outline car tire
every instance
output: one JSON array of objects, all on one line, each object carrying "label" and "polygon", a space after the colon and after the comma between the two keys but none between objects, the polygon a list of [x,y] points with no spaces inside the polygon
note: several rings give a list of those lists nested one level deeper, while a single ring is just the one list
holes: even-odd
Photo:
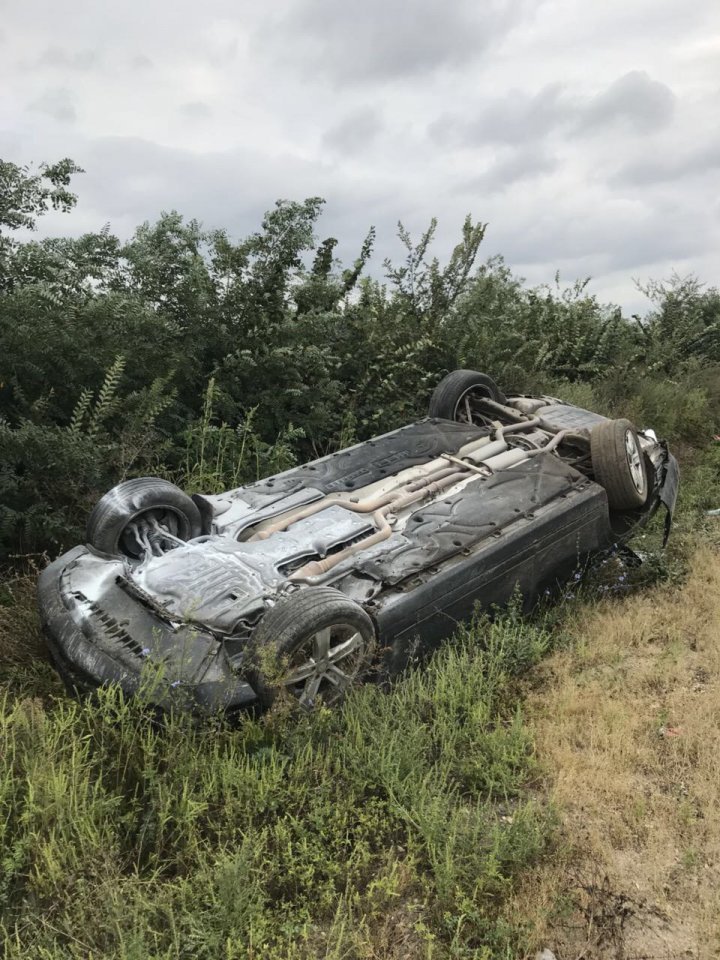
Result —
[{"label": "car tire", "polygon": [[645,459],[636,430],[627,419],[606,420],[593,428],[590,435],[591,459],[595,479],[606,491],[610,508],[614,510],[629,510],[643,507],[648,498],[649,485]]},{"label": "car tire", "polygon": [[506,398],[492,378],[485,374],[468,370],[457,370],[450,373],[439,382],[434,391],[430,400],[428,414],[432,417],[454,421],[460,419],[461,404],[465,397],[472,393],[485,397],[499,403],[506,403]]},{"label": "car tire", "polygon": [[200,535],[202,531],[201,514],[191,498],[171,482],[157,478],[138,478],[122,482],[106,493],[95,506],[88,519],[86,536],[88,544],[101,553],[138,559],[144,554],[142,548],[133,535],[129,525],[141,519],[156,520],[178,539],[187,540]]},{"label": "car tire", "polygon": [[262,705],[269,708],[284,689],[305,709],[311,710],[321,701],[327,705],[337,704],[352,686],[361,680],[372,660],[376,645],[376,635],[372,620],[360,605],[332,587],[307,587],[280,599],[267,611],[253,635],[252,665],[245,672]]}]

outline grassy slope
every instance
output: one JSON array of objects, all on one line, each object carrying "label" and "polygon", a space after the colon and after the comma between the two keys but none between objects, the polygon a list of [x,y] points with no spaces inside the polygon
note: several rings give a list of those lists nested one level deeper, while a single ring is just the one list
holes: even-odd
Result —
[{"label": "grassy slope", "polygon": [[[717,737],[719,709],[717,522],[713,528],[680,537],[674,554],[660,564],[668,574],[691,555],[688,579],[626,594],[611,566],[595,585],[532,624],[509,617],[491,627],[481,621],[389,694],[370,687],[357,692],[343,710],[296,719],[279,709],[263,722],[249,719],[238,728],[195,729],[180,717],[163,730],[153,728],[138,709],[107,692],[98,706],[68,701],[47,664],[39,662],[32,576],[16,581],[0,606],[0,915],[5,957],[232,958],[520,958],[544,943],[566,958],[711,955],[717,912]],[[717,458],[700,465],[685,488],[686,513],[707,502],[709,487],[717,482]]]},{"label": "grassy slope", "polygon": [[693,556],[687,581],[678,587],[662,586],[618,603],[604,603],[584,612],[570,627],[575,639],[572,647],[555,653],[536,671],[526,710],[545,772],[544,785],[561,814],[564,849],[526,880],[522,896],[528,913],[553,900],[564,908],[548,920],[545,937],[560,957],[597,957],[708,958],[720,956],[720,599],[720,554],[703,546]]},{"label": "grassy slope", "polygon": [[5,679],[0,719],[0,897],[8,957],[270,957],[475,956],[480,946],[510,956],[524,941],[523,923],[504,921],[501,908],[515,876],[541,852],[552,833],[544,803],[528,797],[523,789],[536,770],[532,742],[516,711],[519,673],[545,653],[551,640],[544,630],[508,621],[462,633],[427,669],[410,674],[389,696],[373,686],[359,690],[342,710],[298,718],[278,710],[263,723],[249,719],[238,728],[195,729],[181,717],[159,731],[110,690],[98,705],[78,704],[63,697],[47,666],[31,662],[11,639],[28,641],[5,629],[5,663],[16,660]]}]

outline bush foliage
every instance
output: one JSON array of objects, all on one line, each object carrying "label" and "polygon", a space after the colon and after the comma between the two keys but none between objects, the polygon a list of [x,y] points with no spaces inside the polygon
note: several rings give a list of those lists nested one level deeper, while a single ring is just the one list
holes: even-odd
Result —
[{"label": "bush foliage", "polygon": [[611,411],[616,407],[670,436],[699,440],[717,431],[720,402],[720,294],[689,278],[647,284],[650,308],[645,318],[629,318],[587,293],[586,283],[528,289],[499,258],[477,261],[486,226],[466,219],[459,242],[445,265],[430,255],[435,224],[416,242],[399,226],[406,257],[400,264],[384,263],[384,282],[366,274],[375,235],[371,228],[354,263],[346,268],[335,259],[335,238],[317,239],[322,200],[279,201],[252,235],[240,242],[172,212],[144,225],[125,244],[107,228],[75,239],[18,239],[17,228],[32,229],[46,209],[72,210],[71,177],[81,171],[68,159],[36,172],[0,161],[0,495],[0,547],[6,554],[58,549],[77,540],[92,501],[123,477],[159,473],[199,487],[209,465],[193,458],[213,454],[215,484],[240,483],[270,469],[394,427],[424,413],[432,386],[449,370],[463,366],[488,371],[507,389],[557,391]]}]

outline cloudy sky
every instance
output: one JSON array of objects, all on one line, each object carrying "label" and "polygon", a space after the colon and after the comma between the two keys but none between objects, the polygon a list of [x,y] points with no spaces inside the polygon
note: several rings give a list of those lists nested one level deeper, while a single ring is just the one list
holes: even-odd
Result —
[{"label": "cloudy sky", "polygon": [[399,218],[416,234],[438,217],[437,254],[448,255],[467,213],[488,224],[484,256],[499,253],[531,283],[592,275],[591,291],[632,311],[643,306],[632,280],[693,272],[714,285],[720,283],[720,8],[719,0],[444,0],[364,0],[359,4],[330,0],[192,0],[127,0],[112,5],[94,0],[0,0],[0,157],[22,163],[72,157],[88,171],[78,182],[80,206],[70,218],[49,220],[44,231],[77,233],[109,223],[123,237],[139,223],[171,208],[241,236],[251,231],[275,199],[321,195],[328,201],[320,233],[339,237],[341,256],[354,257],[371,223],[378,229],[377,266],[385,255],[402,256],[394,230]]}]

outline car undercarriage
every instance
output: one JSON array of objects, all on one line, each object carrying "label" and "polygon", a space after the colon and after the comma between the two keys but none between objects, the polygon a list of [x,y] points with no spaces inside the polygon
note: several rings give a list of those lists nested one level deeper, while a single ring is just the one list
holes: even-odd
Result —
[{"label": "car undercarriage", "polygon": [[627,420],[612,420],[549,397],[505,396],[487,376],[457,370],[438,385],[426,419],[275,476],[218,495],[189,497],[166,481],[149,478],[127,481],[101,499],[88,522],[88,542],[49,566],[40,581],[41,609],[50,645],[61,672],[80,687],[116,681],[133,693],[149,663],[161,664],[165,682],[156,700],[197,710],[232,709],[257,700],[267,706],[284,689],[309,708],[319,699],[333,703],[374,664],[385,675],[400,671],[412,658],[433,648],[480,604],[484,608],[504,603],[518,589],[528,604],[613,543],[623,543],[664,504],[671,515],[677,489],[677,468],[665,445],[651,431],[638,433]]}]

